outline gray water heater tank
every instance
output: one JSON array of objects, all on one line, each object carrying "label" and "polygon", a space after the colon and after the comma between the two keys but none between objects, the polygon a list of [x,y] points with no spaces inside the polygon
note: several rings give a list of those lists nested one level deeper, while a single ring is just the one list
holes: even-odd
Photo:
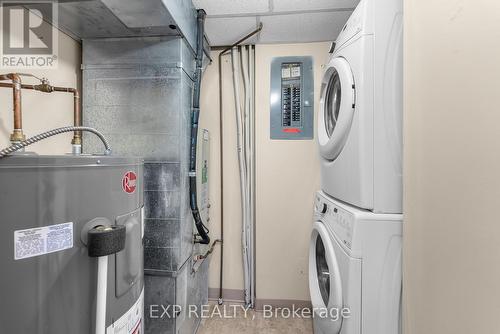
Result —
[{"label": "gray water heater tank", "polygon": [[90,258],[85,243],[88,228],[97,221],[126,227],[125,249],[108,257],[108,272],[106,314],[106,334],[130,334],[143,333],[143,225],[142,221],[143,193],[143,166],[140,159],[97,156],[41,156],[25,154],[7,157],[0,160],[0,300],[2,304],[0,311],[0,332],[20,334],[85,334],[94,333],[97,283],[97,258]]}]

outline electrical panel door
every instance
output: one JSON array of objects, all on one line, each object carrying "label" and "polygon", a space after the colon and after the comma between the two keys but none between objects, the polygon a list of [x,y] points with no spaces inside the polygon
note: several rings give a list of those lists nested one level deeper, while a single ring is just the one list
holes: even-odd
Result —
[{"label": "electrical panel door", "polygon": [[313,93],[314,86],[313,79],[312,57],[282,57],[278,58],[274,58],[271,65],[271,102],[271,139],[313,139],[313,114],[314,110]]}]

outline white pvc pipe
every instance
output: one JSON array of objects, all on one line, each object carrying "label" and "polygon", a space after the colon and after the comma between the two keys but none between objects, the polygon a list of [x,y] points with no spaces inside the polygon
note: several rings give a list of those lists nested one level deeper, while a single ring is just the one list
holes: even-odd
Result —
[{"label": "white pvc pipe", "polygon": [[251,96],[249,78],[249,58],[247,48],[245,45],[240,47],[241,64],[244,87],[244,104],[243,117],[244,140],[243,151],[245,159],[245,181],[244,179],[246,197],[244,205],[246,206],[246,215],[243,228],[243,236],[247,250],[246,255],[247,274],[245,284],[247,292],[246,304],[251,306],[253,290],[252,285],[253,281],[252,276],[253,275],[252,268],[253,249],[251,241],[251,215],[251,202],[250,198],[251,194],[250,183],[251,164],[250,149],[250,124],[249,120],[250,108],[250,100]]},{"label": "white pvc pipe", "polygon": [[253,180],[252,169],[253,160],[252,153],[252,141],[253,135],[251,127],[251,118],[252,112],[251,108],[252,90],[251,86],[252,84],[250,67],[251,69],[250,56],[251,45],[242,49],[242,56],[244,60],[244,79],[246,82],[245,93],[246,121],[245,125],[247,137],[246,138],[247,175],[246,185],[247,195],[247,204],[248,208],[247,213],[247,217],[246,234],[248,249],[249,275],[250,305],[254,303],[254,277],[253,263],[254,255],[253,232],[252,234],[253,226],[252,193],[252,178]]},{"label": "white pvc pipe", "polygon": [[107,284],[108,262],[108,256],[103,256],[98,258],[97,288],[96,307],[96,313],[95,334],[105,334],[106,328],[106,310]]},{"label": "white pvc pipe", "polygon": [[248,248],[246,234],[247,206],[246,177],[246,168],[245,155],[242,146],[242,129],[243,125],[242,120],[242,114],[240,102],[240,89],[239,82],[240,78],[237,61],[238,61],[237,53],[237,49],[235,46],[231,51],[233,83],[236,117],[237,133],[237,146],[239,166],[240,176],[240,185],[242,209],[242,236],[243,260],[245,295],[245,303],[250,304],[249,286],[248,257]]},{"label": "white pvc pipe", "polygon": [[[247,177],[249,174],[249,168],[248,164],[249,160],[249,145],[250,139],[249,118],[250,100],[250,96],[248,66],[248,56],[247,51],[245,46],[240,47],[241,64],[243,77],[244,89],[244,111],[243,115],[244,129],[244,146],[245,156],[247,164],[247,171],[246,169]],[[245,183],[248,185],[248,182]]]},{"label": "white pvc pipe", "polygon": [[250,167],[249,180],[249,204],[250,218],[249,222],[250,228],[250,247],[251,251],[250,274],[251,284],[250,284],[252,292],[251,297],[253,306],[256,298],[255,289],[256,284],[255,279],[256,272],[255,267],[255,189],[255,110],[254,101],[255,95],[254,91],[255,83],[254,58],[254,49],[253,45],[250,45],[248,50],[249,54],[249,97],[249,155],[250,159],[248,163]]}]

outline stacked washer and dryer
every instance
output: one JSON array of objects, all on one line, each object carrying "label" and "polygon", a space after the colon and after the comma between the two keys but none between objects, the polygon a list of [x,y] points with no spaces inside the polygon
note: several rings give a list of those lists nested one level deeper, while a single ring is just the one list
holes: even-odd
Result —
[{"label": "stacked washer and dryer", "polygon": [[[333,52],[324,74],[321,90],[320,112],[318,116],[318,138],[321,162],[322,190],[317,193],[315,201],[315,216],[309,254],[309,280],[311,299],[314,310],[314,333],[319,334],[397,334],[401,332],[402,187],[402,111],[403,71],[402,67],[403,5],[402,0],[361,0],[337,39]],[[343,310],[344,316],[338,316]]]}]

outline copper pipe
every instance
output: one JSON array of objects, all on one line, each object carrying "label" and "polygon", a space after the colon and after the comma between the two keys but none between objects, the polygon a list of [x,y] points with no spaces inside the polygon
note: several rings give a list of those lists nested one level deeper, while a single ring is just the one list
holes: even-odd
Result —
[{"label": "copper pipe", "polygon": [[[35,85],[21,84],[21,88],[24,89],[35,90]],[[0,87],[11,88],[13,87],[13,84],[11,83],[6,83],[0,82]]]},{"label": "copper pipe", "polygon": [[[53,87],[53,90],[59,92],[65,92],[72,93],[74,98],[74,126],[82,126],[82,116],[80,108],[80,97],[79,92],[77,89],[73,88]],[[81,145],[82,143],[82,132],[80,131],[76,131],[75,130],[74,135],[72,142],[73,145]]]},{"label": "copper pipe", "polygon": [[22,87],[21,79],[19,75],[15,73],[6,74],[0,75],[0,80],[11,80],[12,84],[9,86],[13,88],[13,103],[14,125],[14,129],[10,137],[11,142],[15,142],[22,141],[26,139],[25,135],[23,134],[22,125],[21,97],[21,85]]},{"label": "copper pipe", "polygon": [[[79,92],[76,88],[55,87],[48,84],[47,82],[43,81],[42,84],[36,85],[20,84],[21,89],[34,90],[47,93],[55,92],[63,92],[72,93],[74,97],[74,126],[82,126],[82,118],[80,106],[80,97]],[[82,135],[81,131],[75,131],[73,137],[72,144],[77,145],[81,145],[82,141]],[[11,88],[15,86],[11,83],[4,83],[0,82],[0,87]],[[6,76],[4,75],[0,75],[0,81]]]}]

